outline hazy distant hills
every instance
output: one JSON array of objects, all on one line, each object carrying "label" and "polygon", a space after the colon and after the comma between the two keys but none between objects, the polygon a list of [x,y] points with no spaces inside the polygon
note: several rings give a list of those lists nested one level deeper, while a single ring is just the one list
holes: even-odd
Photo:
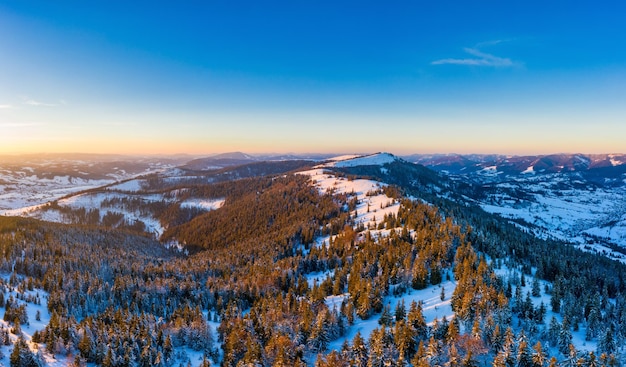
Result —
[{"label": "hazy distant hills", "polygon": [[319,161],[334,156],[333,154],[305,154],[297,155],[293,154],[279,155],[251,155],[241,152],[230,152],[212,156],[194,159],[181,166],[183,169],[199,171],[211,170],[215,170],[257,162],[268,161],[306,160]]},{"label": "hazy distant hills", "polygon": [[240,165],[250,163],[257,161],[256,159],[244,153],[238,152],[231,153],[226,153],[204,158],[193,159],[185,164],[181,168],[192,170],[208,170],[219,169],[231,166]]}]

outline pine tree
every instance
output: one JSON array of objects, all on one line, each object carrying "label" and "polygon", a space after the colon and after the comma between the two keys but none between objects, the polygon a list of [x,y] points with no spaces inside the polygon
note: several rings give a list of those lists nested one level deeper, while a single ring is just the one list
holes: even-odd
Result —
[{"label": "pine tree", "polygon": [[559,294],[554,290],[553,291],[551,299],[551,304],[552,310],[554,313],[558,313],[560,312],[561,304],[561,299]]},{"label": "pine tree", "polygon": [[199,367],[211,367],[211,363],[210,363],[209,359],[206,358],[206,355],[203,355],[203,359],[202,362]]},{"label": "pine tree", "polygon": [[413,269],[412,273],[413,277],[412,282],[412,287],[418,290],[426,288],[428,285],[428,271],[422,261],[416,260]]},{"label": "pine tree", "polygon": [[475,319],[472,327],[471,334],[472,338],[473,338],[477,340],[481,339],[482,333],[480,322],[478,318],[476,319]]},{"label": "pine tree", "polygon": [[430,364],[429,364],[427,359],[426,352],[423,341],[420,341],[418,347],[417,351],[413,358],[411,360],[411,364],[415,367],[430,367]]},{"label": "pine tree", "polygon": [[364,320],[369,318],[372,310],[371,293],[371,286],[368,282],[365,288],[358,297],[358,301],[357,308],[356,312],[359,317]]},{"label": "pine tree", "polygon": [[555,347],[559,345],[559,338],[561,331],[561,326],[558,321],[553,315],[550,321],[547,334],[547,338],[551,346]]},{"label": "pine tree", "polygon": [[442,349],[440,341],[436,340],[432,335],[429,340],[428,345],[426,349],[426,356],[430,362],[431,365],[438,365],[441,361],[442,353]]},{"label": "pine tree", "polygon": [[500,354],[502,354],[502,359],[508,367],[514,367],[516,360],[516,353],[514,335],[512,330],[509,326],[504,333],[504,338],[503,346],[501,350]]},{"label": "pine tree", "polygon": [[563,364],[565,367],[577,367],[579,360],[577,351],[573,344],[569,344],[567,353],[563,353],[567,356]]},{"label": "pine tree", "polygon": [[385,353],[384,336],[385,332],[385,328],[383,325],[382,328],[377,328],[373,330],[370,336],[369,345],[369,350],[368,367],[384,367]]},{"label": "pine tree", "polygon": [[394,342],[399,352],[401,357],[406,360],[410,360],[410,359],[416,351],[417,344],[413,330],[404,320],[400,320],[402,321],[397,322],[394,329]]},{"label": "pine tree", "polygon": [[564,318],[562,326],[560,332],[558,342],[559,351],[564,354],[569,353],[572,340],[572,336],[567,319],[568,318]]},{"label": "pine tree", "polygon": [[383,311],[378,321],[378,325],[383,325],[388,327],[392,326],[393,323],[393,319],[391,313],[390,307],[391,306],[387,305],[383,308]]},{"label": "pine tree", "polygon": [[533,279],[531,292],[533,297],[538,297],[541,295],[541,291],[540,284],[538,278],[534,277]]},{"label": "pine tree", "polygon": [[460,356],[456,347],[455,343],[451,343],[448,353],[448,361],[447,365],[450,367],[459,367],[461,363]]},{"label": "pine tree", "polygon": [[361,336],[360,332],[358,332],[353,339],[351,350],[353,358],[352,359],[352,365],[358,367],[366,367],[368,364],[368,348],[364,340]]},{"label": "pine tree", "polygon": [[407,318],[408,325],[414,329],[417,340],[425,340],[428,336],[428,327],[425,318],[424,319],[421,302],[417,303],[412,300]]},{"label": "pine tree", "polygon": [[518,285],[515,290],[515,294],[513,300],[513,302],[512,311],[517,314],[522,314],[523,310],[522,288]]},{"label": "pine tree", "polygon": [[529,348],[528,341],[523,330],[520,333],[518,347],[518,351],[516,361],[516,367],[533,367],[533,362],[532,355]]},{"label": "pine tree", "polygon": [[36,359],[34,354],[30,350],[24,338],[20,336],[16,342],[13,350],[10,356],[10,367],[39,367],[39,364]]},{"label": "pine tree", "polygon": [[528,320],[532,320],[533,318],[533,310],[534,312],[533,303],[531,297],[530,292],[527,292],[526,295],[525,299],[523,303],[521,312],[520,313],[522,317]]},{"label": "pine tree", "polygon": [[491,346],[493,351],[497,353],[503,348],[504,342],[504,336],[502,332],[499,324],[496,324],[494,328],[494,329],[491,340]]},{"label": "pine tree", "polygon": [[534,318],[535,322],[539,324],[543,324],[544,320],[547,310],[544,303],[542,301],[534,313]]},{"label": "pine tree", "polygon": [[311,334],[310,338],[311,342],[311,350],[317,353],[326,351],[330,340],[329,335],[329,327],[328,312],[325,308],[324,311],[320,312],[317,317],[313,328]]},{"label": "pine tree", "polygon": [[93,354],[93,344],[88,332],[87,331],[83,333],[83,336],[80,341],[78,345],[78,349],[80,353],[80,355],[88,361],[91,361]]},{"label": "pine tree", "polygon": [[539,341],[534,345],[533,349],[532,360],[534,367],[545,367],[546,363],[548,362],[547,358],[548,356],[542,345],[540,341]]},{"label": "pine tree", "polygon": [[614,335],[614,332],[611,327],[607,327],[605,331],[600,340],[598,346],[598,353],[603,353],[609,355],[616,353],[617,348]]},{"label": "pine tree", "polygon": [[102,362],[102,367],[110,367],[114,366],[114,360],[111,349],[110,347],[107,351],[107,353]]},{"label": "pine tree", "polygon": [[508,356],[506,351],[502,350],[503,351],[498,352],[494,358],[492,365],[492,367],[508,367],[507,362],[507,360]]},{"label": "pine tree", "polygon": [[458,318],[455,317],[450,323],[448,327],[447,334],[445,340],[449,343],[454,343],[457,339],[459,337],[460,331],[460,327],[459,323]]},{"label": "pine tree", "polygon": [[598,330],[600,326],[600,321],[601,316],[600,314],[600,310],[592,304],[587,319],[587,327],[585,337],[586,340],[589,341],[598,336]]},{"label": "pine tree", "polygon": [[21,336],[22,331],[21,330],[21,326],[20,321],[18,317],[15,317],[13,324],[12,333],[16,335]]},{"label": "pine tree", "polygon": [[171,338],[169,334],[167,334],[163,343],[163,354],[164,360],[165,362],[169,362],[173,357],[174,349],[173,344]]},{"label": "pine tree", "polygon": [[404,299],[401,299],[397,304],[395,310],[395,318],[396,322],[397,322],[406,318],[406,309]]},{"label": "pine tree", "polygon": [[478,361],[475,359],[470,349],[466,355],[462,362],[461,366],[464,367],[479,367]]}]

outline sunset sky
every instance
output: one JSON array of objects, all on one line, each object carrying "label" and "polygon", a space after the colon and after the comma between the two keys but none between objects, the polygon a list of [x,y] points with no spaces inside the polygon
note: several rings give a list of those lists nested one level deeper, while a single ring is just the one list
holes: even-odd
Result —
[{"label": "sunset sky", "polygon": [[606,153],[626,151],[626,6],[616,2],[568,1],[358,1],[251,1],[14,1],[0,0],[0,153],[51,152],[143,153],[296,152],[315,152],[476,153],[534,154],[564,152]]}]

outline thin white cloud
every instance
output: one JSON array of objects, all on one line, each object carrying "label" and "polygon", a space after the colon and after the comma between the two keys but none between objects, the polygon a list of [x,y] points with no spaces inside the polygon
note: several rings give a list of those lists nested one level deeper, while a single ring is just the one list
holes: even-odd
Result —
[{"label": "thin white cloud", "polygon": [[9,104],[0,104],[0,109],[9,109],[13,108],[13,106]]},{"label": "thin white cloud", "polygon": [[506,41],[507,40],[491,40],[493,41],[489,41],[481,42],[475,45],[474,48],[480,49],[480,48],[497,45]]},{"label": "thin white cloud", "polygon": [[46,103],[35,101],[37,100],[30,99],[26,99],[23,103],[23,104],[31,106],[50,107],[54,107],[58,105],[56,104]]},{"label": "thin white cloud", "polygon": [[496,41],[482,42],[472,48],[464,48],[465,53],[475,57],[471,58],[449,58],[432,61],[430,65],[464,65],[475,66],[498,67],[513,67],[520,64],[510,59],[497,56],[482,51],[478,48],[485,46],[497,45],[503,41],[498,40]]}]

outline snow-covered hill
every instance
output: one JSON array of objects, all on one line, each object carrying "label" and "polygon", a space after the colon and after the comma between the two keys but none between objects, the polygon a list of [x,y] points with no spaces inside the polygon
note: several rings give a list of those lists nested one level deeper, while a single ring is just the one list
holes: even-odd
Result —
[{"label": "snow-covered hill", "polygon": [[376,154],[360,156],[343,156],[332,159],[330,163],[325,164],[324,166],[331,167],[352,167],[359,166],[376,165],[380,166],[386,164],[391,163],[399,159],[393,155],[388,153],[376,153]]}]

